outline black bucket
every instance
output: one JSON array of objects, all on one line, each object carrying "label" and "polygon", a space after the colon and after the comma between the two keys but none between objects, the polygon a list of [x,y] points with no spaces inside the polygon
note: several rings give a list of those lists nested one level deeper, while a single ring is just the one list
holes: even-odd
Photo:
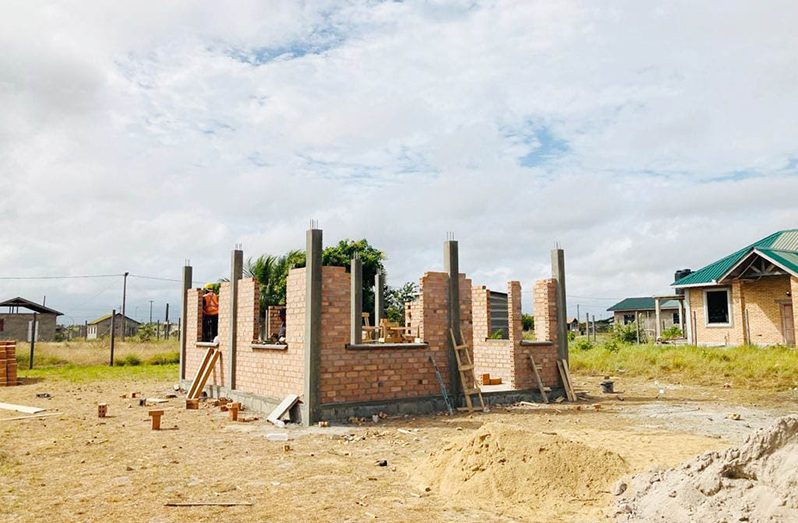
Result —
[{"label": "black bucket", "polygon": [[607,394],[614,393],[614,382],[611,380],[605,380],[600,383],[601,388],[603,393]]}]

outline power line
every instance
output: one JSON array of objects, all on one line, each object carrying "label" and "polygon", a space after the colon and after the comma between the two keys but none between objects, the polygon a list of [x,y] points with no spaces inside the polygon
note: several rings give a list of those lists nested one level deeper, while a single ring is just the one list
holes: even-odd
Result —
[{"label": "power line", "polygon": [[124,275],[120,273],[120,274],[87,275],[65,276],[35,276],[13,277],[0,277],[0,280],[43,280],[66,279],[80,279],[99,278],[120,277]]},{"label": "power line", "polygon": [[182,280],[167,278],[141,275],[133,274],[128,275],[135,278],[152,280],[163,281],[182,283]]}]

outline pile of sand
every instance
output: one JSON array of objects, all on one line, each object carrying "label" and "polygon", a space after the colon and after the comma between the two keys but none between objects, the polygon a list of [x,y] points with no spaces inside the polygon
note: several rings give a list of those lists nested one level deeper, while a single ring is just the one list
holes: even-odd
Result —
[{"label": "pile of sand", "polygon": [[477,430],[456,439],[440,450],[433,452],[419,470],[423,482],[445,496],[454,496],[486,506],[501,504],[524,506],[535,510],[563,507],[570,503],[600,504],[600,499],[610,495],[610,489],[614,481],[629,470],[625,460],[615,453],[590,447],[554,434],[529,431],[516,426],[498,423],[487,423]]},{"label": "pile of sand", "polygon": [[[667,521],[671,522],[692,521],[798,521],[798,416],[782,417],[770,428],[760,430],[750,436],[741,446],[724,451],[706,453],[672,470],[649,472],[637,475],[630,481],[627,489],[618,503],[616,516],[619,521]],[[618,492],[624,488],[624,484],[618,484]]]}]

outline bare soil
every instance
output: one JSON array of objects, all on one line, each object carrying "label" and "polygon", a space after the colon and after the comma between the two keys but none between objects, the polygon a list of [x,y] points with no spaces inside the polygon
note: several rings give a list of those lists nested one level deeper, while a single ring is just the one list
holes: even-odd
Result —
[{"label": "bare soil", "polygon": [[[136,382],[120,380],[77,384],[61,380],[45,380],[0,390],[0,401],[45,408],[56,416],[17,421],[0,421],[0,518],[4,521],[218,521],[365,521],[603,521],[612,517],[614,497],[611,491],[619,479],[656,467],[672,467],[708,450],[723,450],[796,406],[793,394],[759,394],[731,389],[680,386],[629,380],[615,383],[621,395],[600,395],[597,379],[576,377],[577,388],[591,392],[590,400],[576,404],[496,407],[490,413],[391,419],[360,425],[279,429],[262,420],[245,423],[229,421],[227,414],[205,402],[198,411],[184,410],[181,396],[165,403],[161,432],[150,430],[149,408],[121,396],[137,390],[147,397],[164,397],[173,384],[152,379]],[[457,489],[452,472],[463,463],[472,464],[496,477],[479,476],[477,483]],[[210,501],[249,502],[251,506],[221,507],[166,507],[166,502],[205,502]],[[497,435],[488,455],[462,454],[485,433]],[[535,479],[533,471],[554,476],[567,469],[572,452],[574,467],[567,479],[548,477],[557,488],[546,488],[547,477]],[[557,467],[536,454],[542,447],[557,452]],[[109,417],[97,418],[97,403],[108,403]],[[289,442],[267,440],[270,433],[287,433]],[[496,476],[496,466],[511,466],[507,474]],[[0,411],[0,419],[23,415],[8,411]],[[512,477],[520,478],[507,497],[501,494],[513,485]],[[527,456],[528,468],[512,456]],[[53,395],[49,400],[35,397],[42,391]]]}]

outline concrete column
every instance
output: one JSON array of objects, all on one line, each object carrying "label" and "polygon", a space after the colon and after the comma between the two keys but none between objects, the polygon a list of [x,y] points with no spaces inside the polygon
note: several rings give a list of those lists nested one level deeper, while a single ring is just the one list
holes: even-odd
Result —
[{"label": "concrete column", "polygon": [[181,314],[180,321],[180,346],[179,369],[179,379],[185,380],[186,352],[187,342],[186,338],[187,326],[187,292],[193,285],[192,279],[193,275],[193,270],[191,266],[187,265],[183,267],[182,282]]},{"label": "concrete column", "polygon": [[792,304],[793,320],[793,336],[795,340],[795,346],[798,347],[798,277],[793,276],[791,279],[791,292],[790,290]]},{"label": "concrete column", "polygon": [[301,406],[301,416],[303,425],[308,426],[318,421],[319,417],[320,395],[321,306],[322,298],[322,231],[318,229],[309,229],[306,234],[306,284],[304,348],[304,375],[303,396]]},{"label": "concrete column", "polygon": [[381,319],[385,318],[385,301],[384,297],[385,277],[384,273],[380,272],[377,272],[374,283],[375,287],[375,301],[374,322],[374,326],[379,327]]},{"label": "concrete column", "polygon": [[229,327],[229,338],[228,359],[226,367],[227,376],[226,383],[231,391],[236,388],[236,360],[237,338],[238,288],[238,283],[243,275],[243,250],[234,249],[231,254],[230,296]]},{"label": "concrete column", "polygon": [[[458,242],[454,240],[447,240],[444,244],[444,263],[445,271],[448,275],[448,327],[454,334],[457,343],[461,345],[464,341],[460,335],[460,311],[459,288],[459,263]],[[451,337],[447,331],[446,336],[449,341],[448,364],[450,383],[450,396],[458,399],[462,391],[454,347],[451,343]]]},{"label": "concrete column", "polygon": [[678,308],[678,325],[681,330],[683,337],[685,333],[684,318],[684,300],[677,300]]},{"label": "concrete column", "polygon": [[361,259],[356,256],[351,261],[351,267],[350,271],[351,281],[351,327],[350,344],[360,344],[362,341],[362,312],[363,307],[362,300],[363,289],[362,280],[363,275]]},{"label": "concrete column", "polygon": [[565,269],[564,250],[557,248],[551,251],[552,278],[557,282],[557,334],[558,358],[568,360],[567,311]]},{"label": "concrete column", "polygon": [[659,297],[655,297],[655,341],[660,339],[661,333],[661,301]]},{"label": "concrete column", "polygon": [[693,335],[693,329],[692,314],[690,304],[690,289],[685,289],[684,293],[683,310],[683,314],[682,321],[685,330],[683,331],[689,343],[695,343]]}]

